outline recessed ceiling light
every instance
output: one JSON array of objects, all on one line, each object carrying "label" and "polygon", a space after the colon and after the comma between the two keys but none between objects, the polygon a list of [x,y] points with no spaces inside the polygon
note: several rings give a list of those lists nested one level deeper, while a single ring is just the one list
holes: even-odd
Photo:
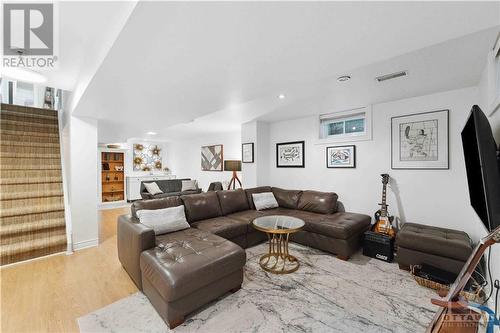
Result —
[{"label": "recessed ceiling light", "polygon": [[156,135],[157,133],[152,131],[150,131],[146,133],[148,134],[146,135]]},{"label": "recessed ceiling light", "polygon": [[345,75],[341,76],[337,78],[337,82],[345,82],[350,80],[352,78],[348,75]]},{"label": "recessed ceiling light", "polygon": [[279,94],[278,97],[280,99],[284,99],[286,96],[283,94]]}]

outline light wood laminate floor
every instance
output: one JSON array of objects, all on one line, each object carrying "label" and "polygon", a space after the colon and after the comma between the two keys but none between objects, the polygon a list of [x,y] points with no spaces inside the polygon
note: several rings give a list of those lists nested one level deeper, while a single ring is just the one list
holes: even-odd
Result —
[{"label": "light wood laminate floor", "polygon": [[19,264],[0,269],[1,325],[1,332],[78,332],[77,318],[136,292],[136,287],[121,266],[117,256],[116,235],[116,221],[118,216],[129,212],[130,208],[120,208],[99,211],[99,246],[74,252],[72,255],[59,255]]}]

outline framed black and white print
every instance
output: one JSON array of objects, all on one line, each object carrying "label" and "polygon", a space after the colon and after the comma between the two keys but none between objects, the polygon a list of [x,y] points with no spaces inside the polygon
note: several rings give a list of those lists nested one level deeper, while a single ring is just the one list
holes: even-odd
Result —
[{"label": "framed black and white print", "polygon": [[305,168],[305,141],[296,141],[292,142],[278,143],[276,145],[276,166],[279,168]]},{"label": "framed black and white print", "polygon": [[449,110],[442,110],[438,111],[428,112],[395,117],[391,118],[391,149],[392,169],[449,169]]},{"label": "framed black and white print", "polygon": [[326,148],[326,152],[327,168],[355,168],[356,166],[355,145],[348,145],[346,146],[334,146]]},{"label": "framed black and white print", "polygon": [[254,163],[254,143],[243,143],[242,146],[242,163]]}]

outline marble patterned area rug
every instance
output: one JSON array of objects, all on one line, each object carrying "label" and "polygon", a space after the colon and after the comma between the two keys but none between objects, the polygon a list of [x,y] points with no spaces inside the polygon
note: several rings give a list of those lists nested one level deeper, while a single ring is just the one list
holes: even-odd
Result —
[{"label": "marble patterned area rug", "polygon": [[[433,291],[417,285],[408,272],[400,270],[396,264],[390,264],[366,257],[359,253],[348,261],[342,261],[327,253],[296,244],[290,244],[290,253],[299,258],[301,265],[298,271],[285,275],[274,275],[261,270],[257,259],[267,251],[267,244],[262,244],[246,250],[248,259],[242,289],[235,293],[226,295],[207,305],[189,316],[184,324],[176,328],[174,332],[264,332],[423,332],[438,308],[430,304],[430,298],[436,295]],[[137,293],[77,319],[81,332],[169,332],[168,328],[142,293]]]}]

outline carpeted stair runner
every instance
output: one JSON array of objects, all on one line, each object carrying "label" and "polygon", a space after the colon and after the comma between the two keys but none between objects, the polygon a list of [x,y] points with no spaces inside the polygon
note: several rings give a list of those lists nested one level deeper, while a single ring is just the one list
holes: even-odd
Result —
[{"label": "carpeted stair runner", "polygon": [[66,238],[59,138],[58,118],[57,111],[10,105],[1,104],[0,115],[0,251],[0,264],[3,265],[64,251],[66,250]]}]

